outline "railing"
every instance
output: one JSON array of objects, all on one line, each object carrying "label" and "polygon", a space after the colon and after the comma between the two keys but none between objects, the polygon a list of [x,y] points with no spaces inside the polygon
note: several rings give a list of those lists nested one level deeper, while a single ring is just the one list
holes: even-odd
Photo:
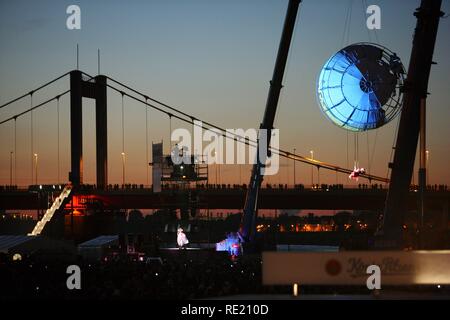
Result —
[{"label": "railing", "polygon": [[[386,191],[389,187],[384,184],[355,184],[351,185],[337,184],[319,184],[312,185],[296,184],[295,186],[291,184],[266,184],[262,185],[261,189],[268,190],[289,190],[306,191],[310,190],[315,191],[357,190],[364,191],[382,190]],[[181,186],[176,184],[162,184],[162,190],[237,190],[247,190],[247,184],[204,184],[199,184],[185,185]],[[112,191],[128,191],[132,192],[137,190],[152,191],[152,185],[136,184],[125,184],[127,185],[111,184],[104,189],[97,189],[96,185],[85,184],[78,187],[77,190],[82,192],[99,190]],[[48,185],[42,186],[38,185],[24,186],[18,186],[0,185],[0,192],[52,192],[60,190],[62,186],[56,185]],[[450,189],[447,185],[441,184],[439,185],[427,185],[426,192],[448,192]],[[416,185],[410,185],[410,192],[418,192],[420,186]]]}]

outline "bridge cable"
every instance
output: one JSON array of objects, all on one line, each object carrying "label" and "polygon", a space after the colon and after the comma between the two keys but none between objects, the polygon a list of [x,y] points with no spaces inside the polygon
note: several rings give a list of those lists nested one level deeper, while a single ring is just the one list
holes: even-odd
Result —
[{"label": "bridge cable", "polygon": [[172,129],[172,114],[169,113],[168,115],[169,117],[169,135],[168,139],[169,143],[169,155],[172,151],[172,143],[171,139]]},{"label": "bridge cable", "polygon": [[[200,120],[195,117],[177,109],[166,104],[158,100],[151,98],[144,94],[114,79],[107,77],[110,80],[145,98],[152,101],[157,103],[190,119],[190,121],[182,118],[155,106],[147,103],[147,105],[161,112],[166,114],[170,117],[174,117],[185,122],[189,123],[194,124],[194,120]],[[207,125],[213,128],[215,128],[223,132],[226,132],[226,130],[216,125],[210,123],[206,121],[201,120],[202,123]],[[146,103],[145,102],[134,97],[128,94],[128,96],[142,103]],[[118,91],[120,90],[110,85],[106,85],[114,90]],[[242,137],[236,134],[231,134],[235,136],[242,138]],[[257,141],[252,141],[256,146]]]},{"label": "bridge cable", "polygon": [[2,105],[0,105],[0,109],[9,105],[10,104],[15,102],[21,99],[26,97],[32,93],[40,90],[53,83],[69,74],[71,72],[66,72],[66,73],[50,81],[31,91],[5,103]]},{"label": "bridge cable", "polygon": [[124,92],[121,92],[121,105],[122,123],[122,156],[125,152],[125,138],[124,121]]},{"label": "bridge cable", "polygon": [[[190,119],[190,121],[186,120],[162,109],[150,104],[147,105],[158,111],[165,113],[170,116],[172,116],[180,120],[184,121],[188,123],[193,123],[194,120],[200,120],[193,116],[177,109],[166,104],[158,100],[152,98],[114,79],[108,77],[106,78],[141,96],[162,106],[178,113]],[[202,123],[207,125],[213,128],[215,128],[223,132],[226,132],[226,130],[216,125],[210,123],[206,121],[201,120]],[[106,86],[117,91],[118,89],[109,85]],[[143,101],[129,95],[131,97],[142,103],[144,103]],[[241,137],[239,135],[233,134],[237,137]],[[252,141],[255,143],[256,147],[256,141]]]},{"label": "bridge cable", "polygon": [[[296,161],[303,162],[309,164],[319,165],[330,170],[337,170],[342,173],[351,173],[352,170],[340,168],[336,166],[331,165],[318,161],[313,161],[313,164],[309,159],[297,155],[293,155],[289,152],[274,148],[271,148],[272,151],[278,151],[277,154],[284,157],[288,157]],[[183,115],[187,117],[191,118],[191,121],[187,120],[163,110],[162,109],[148,103],[146,104],[154,109],[172,116],[178,119],[188,123],[192,123],[192,119],[196,119],[188,114],[172,107],[158,100],[149,97],[149,100],[153,101],[167,108]],[[148,96],[118,81],[109,77],[107,78],[116,83],[126,88],[135,93],[144,97],[148,97]],[[201,121],[204,123],[223,132],[226,132],[226,130],[222,128],[205,121]],[[388,179],[374,176],[370,176],[374,180],[386,182]],[[142,103],[146,103],[144,101],[140,100],[135,97],[128,95],[130,97]],[[112,86],[108,85],[111,88],[115,90],[119,90]],[[367,175],[362,175],[362,177],[367,177]],[[235,136],[239,137],[239,135],[233,134]],[[251,145],[250,143],[246,143],[244,144]]]},{"label": "bridge cable", "polygon": [[[287,157],[293,160],[301,162],[308,164],[317,166],[331,170],[336,170],[342,173],[350,174],[352,170],[343,168],[323,162],[316,160],[312,160],[305,157],[299,155],[295,155],[290,152],[275,148],[271,147],[271,151],[283,157]],[[187,123],[192,124],[192,120],[188,120],[177,115],[171,113],[162,109],[161,108],[141,100],[136,97],[126,93],[123,93],[130,98],[135,100],[163,113]],[[245,142],[241,141],[240,142],[253,147],[257,147],[256,146],[255,142],[250,140],[245,139]],[[226,132],[226,130],[219,127],[203,121],[204,124],[206,124],[223,132]],[[374,180],[385,182],[388,180],[381,177],[374,176],[370,176]],[[108,87],[116,91],[123,92],[112,85],[107,84]],[[224,134],[220,134],[224,137],[230,139],[235,139],[231,137]],[[183,112],[171,107],[171,109],[183,114]],[[368,175],[365,174],[360,176],[367,179]],[[203,129],[208,130],[212,129],[202,126]],[[232,135],[242,138],[242,137],[238,135],[233,133]],[[137,94],[144,96],[143,94],[139,93]],[[134,88],[132,91],[137,92]],[[247,141],[253,142],[253,144]],[[192,116],[188,115],[190,118]]]},{"label": "bridge cable", "polygon": [[[145,141],[146,145],[146,185],[149,186],[149,154],[148,135],[148,107],[146,106],[145,108],[146,126],[146,137]],[[148,99],[146,97],[146,104]]]},{"label": "bridge cable", "polygon": [[[188,123],[193,124],[193,120],[200,120],[195,117],[177,109],[150,97],[124,84],[109,77],[107,78],[116,83],[145,98],[145,97],[152,101],[157,103],[190,119],[191,120],[187,120],[173,114],[155,106],[147,103],[147,105],[151,107],[156,110],[166,114],[170,117],[173,117]],[[226,132],[226,130],[216,125],[210,123],[206,121],[201,120],[202,123],[219,130],[219,131]],[[128,96],[140,102],[145,104],[145,102],[134,97],[128,94]],[[114,90],[121,91],[113,86],[107,84],[107,86]],[[235,137],[244,138],[234,133],[230,133]],[[257,141],[251,140],[254,144],[256,148]],[[273,150],[279,150],[274,148],[270,148]],[[207,128],[203,126],[203,128]]]},{"label": "bridge cable", "polygon": [[[292,153],[274,148],[271,148],[272,151],[278,151],[277,154],[284,157],[288,157],[296,161],[303,162],[309,164],[318,165],[324,168],[331,170],[337,170],[342,173],[351,173],[352,170],[342,168],[322,162],[316,160],[312,161],[304,157],[297,155],[292,155]],[[156,106],[141,100],[131,95],[125,94],[129,97],[135,100],[145,104],[150,107],[161,112],[171,116],[188,123],[192,123],[192,121],[188,120],[176,115],[170,113]],[[185,113],[158,101],[158,100],[150,98],[149,100],[156,101],[160,104],[177,112],[191,118],[191,116]],[[136,90],[124,85],[124,87],[144,97],[148,97],[141,93]],[[379,177],[372,176],[373,181],[374,180],[386,182],[387,179]],[[216,126],[204,121],[202,122],[206,124],[225,132],[226,130]],[[107,84],[107,86],[116,91],[121,92],[121,91],[113,86]],[[107,77],[120,85],[123,85],[118,81]],[[367,177],[367,175],[363,175],[360,177]],[[237,137],[239,135],[233,134]],[[245,144],[250,145],[252,144],[248,143]],[[252,145],[252,146],[256,147],[256,145]],[[204,127],[202,128],[209,129]]]},{"label": "bridge cable", "polygon": [[59,96],[60,97],[70,92],[70,89],[64,92],[45,101],[35,106],[17,114],[1,121],[0,120],[0,125],[8,122],[26,114],[36,109],[45,105],[54,100]]},{"label": "bridge cable", "polygon": [[60,184],[60,104],[59,100],[60,98],[59,96],[56,98],[57,102],[57,183]]},{"label": "bridge cable", "polygon": [[[322,162],[316,160],[312,161],[304,157],[297,155],[293,155],[292,153],[274,148],[271,148],[272,152],[276,151],[275,153],[279,155],[284,157],[288,157],[293,160],[303,162],[311,165],[311,164],[332,170],[336,170],[342,173],[346,173],[348,174],[352,172],[352,170],[342,168]],[[148,106],[154,108],[154,109],[178,119],[187,123],[192,123],[192,121],[188,120],[176,115],[170,113],[164,110],[149,103],[147,103]],[[386,182],[386,179],[380,177],[372,176],[371,178],[374,180]],[[145,104],[145,102],[131,95],[125,94],[129,97],[137,101]],[[120,90],[110,85],[107,85],[112,89],[120,92]],[[252,144],[247,142],[245,144],[256,147],[256,144]],[[221,127],[213,126],[224,132],[226,130],[219,128]],[[202,128],[208,130],[207,126]],[[363,175],[360,177],[367,177],[367,175]],[[224,135],[227,138],[231,138]],[[236,136],[240,136],[235,134],[234,134]]]},{"label": "bridge cable", "polygon": [[14,185],[18,186],[17,185],[17,118],[14,118]]},{"label": "bridge cable", "polygon": [[31,113],[30,120],[30,138],[31,144],[30,142],[31,150],[31,184],[33,184],[33,176],[34,152],[33,130],[33,109],[32,111],[33,103],[33,92],[30,92],[30,108],[31,110],[30,115]]}]

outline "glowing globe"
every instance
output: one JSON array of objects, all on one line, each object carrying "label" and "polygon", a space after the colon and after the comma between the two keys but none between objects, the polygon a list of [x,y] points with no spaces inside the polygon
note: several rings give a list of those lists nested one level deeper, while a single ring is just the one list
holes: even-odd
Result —
[{"label": "glowing globe", "polygon": [[402,104],[402,90],[405,72],[402,63],[396,54],[381,46],[369,43],[357,43],[344,48],[332,56],[324,65],[319,76],[317,86],[317,95],[320,108],[326,117],[338,126],[351,131],[364,131],[379,128],[393,119],[400,112]]}]

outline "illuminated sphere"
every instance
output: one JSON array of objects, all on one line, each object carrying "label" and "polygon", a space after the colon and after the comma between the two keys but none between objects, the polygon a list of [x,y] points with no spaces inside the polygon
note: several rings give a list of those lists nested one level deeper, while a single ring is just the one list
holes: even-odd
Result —
[{"label": "illuminated sphere", "polygon": [[329,59],[323,67],[318,78],[317,89],[318,102],[325,116],[338,126],[351,131],[364,131],[378,128],[389,122],[400,112],[402,104],[402,90],[405,72],[402,63],[396,54],[381,46],[370,43],[357,43],[343,48]]}]

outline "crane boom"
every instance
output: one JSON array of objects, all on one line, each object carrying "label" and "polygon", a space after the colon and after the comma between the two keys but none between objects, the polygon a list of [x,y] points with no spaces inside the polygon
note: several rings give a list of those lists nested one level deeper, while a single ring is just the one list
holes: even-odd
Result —
[{"label": "crane boom", "polygon": [[[431,67],[440,18],[445,14],[441,10],[442,0],[422,0],[420,6],[414,14],[417,19],[409,65],[403,104],[397,137],[393,162],[389,165],[392,170],[385,208],[383,227],[383,235],[387,243],[391,243],[396,248],[402,248],[403,221],[405,212],[407,212],[407,198],[413,172],[418,140],[420,131],[426,128],[420,128],[421,110],[423,106],[423,117],[425,113],[424,99],[426,99]],[[421,167],[419,178],[420,189],[422,200],[425,184],[425,168]]]},{"label": "crane boom", "polygon": [[[263,120],[260,125],[260,129],[267,130],[267,148],[270,149],[270,139],[280,94],[282,86],[282,82],[296,19],[299,6],[301,0],[289,0],[288,6],[274,69],[273,76],[271,81],[266,104]],[[255,226],[257,214],[258,198],[259,191],[263,180],[263,175],[261,172],[264,166],[264,161],[260,161],[258,157],[253,166],[249,185],[246,196],[243,215],[239,232],[244,242],[250,242],[254,240],[255,232]],[[259,155],[260,144],[258,140],[257,155]]]}]

